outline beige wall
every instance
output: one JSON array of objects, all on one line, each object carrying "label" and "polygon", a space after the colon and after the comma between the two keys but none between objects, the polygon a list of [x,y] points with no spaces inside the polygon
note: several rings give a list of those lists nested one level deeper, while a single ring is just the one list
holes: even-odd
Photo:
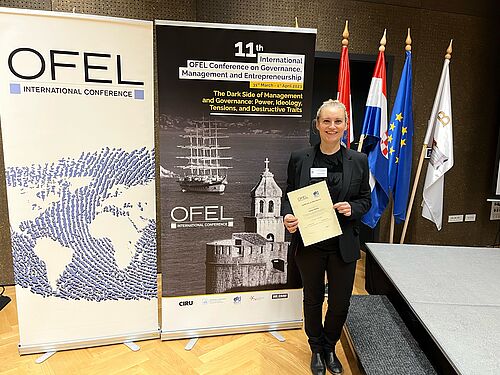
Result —
[{"label": "beige wall", "polygon": [[[251,1],[205,0],[176,1],[144,0],[103,1],[91,0],[68,1],[64,0],[40,1],[2,0],[0,6],[37,9],[94,14],[143,19],[161,19],[285,26],[293,26],[296,15],[301,27],[318,28],[316,50],[320,51],[339,52],[341,36],[345,19],[350,19],[350,54],[375,54],[384,28],[388,29],[388,42],[386,54],[395,56],[390,101],[392,107],[404,61],[404,42],[407,27],[411,27],[413,43],[414,120],[415,124],[414,147],[414,164],[415,169],[442,66],[444,54],[450,38],[455,39],[451,67],[454,132],[455,167],[445,177],[445,196],[444,217],[450,214],[477,213],[477,222],[445,224],[439,233],[432,223],[422,218],[420,208],[423,177],[420,182],[406,242],[449,245],[488,246],[494,242],[498,224],[489,220],[489,204],[485,201],[491,192],[498,127],[497,120],[497,89],[498,79],[495,63],[496,32],[493,26],[493,2],[460,0],[456,1],[406,0],[352,1],[287,1],[255,0]],[[13,283],[2,152],[0,146],[0,284]],[[381,240],[388,239],[389,218],[386,213],[381,222]],[[396,239],[401,228],[397,227]]]}]

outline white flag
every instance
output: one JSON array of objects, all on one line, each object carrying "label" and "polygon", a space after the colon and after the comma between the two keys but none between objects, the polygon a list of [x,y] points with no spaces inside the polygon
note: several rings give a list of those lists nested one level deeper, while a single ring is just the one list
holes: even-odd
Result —
[{"label": "white flag", "polygon": [[449,69],[449,60],[445,59],[442,72],[427,131],[424,143],[433,148],[428,166],[423,193],[422,212],[422,216],[434,222],[438,230],[441,230],[442,225],[443,205],[444,175],[454,165],[453,148],[452,115]]}]

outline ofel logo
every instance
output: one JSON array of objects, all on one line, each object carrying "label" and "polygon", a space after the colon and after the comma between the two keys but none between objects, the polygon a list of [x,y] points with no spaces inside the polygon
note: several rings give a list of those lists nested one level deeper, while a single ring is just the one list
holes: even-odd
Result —
[{"label": "ofel logo", "polygon": [[144,82],[124,79],[122,56],[118,54],[114,55],[108,53],[84,52],[69,50],[49,50],[46,57],[43,53],[35,49],[27,47],[23,47],[12,50],[8,57],[8,66],[11,73],[18,78],[25,80],[33,80],[43,76],[46,72],[50,72],[50,80],[56,81],[57,73],[63,70],[74,70],[79,74],[83,74],[82,80],[87,83],[95,83],[144,86]]},{"label": "ofel logo", "polygon": [[288,293],[274,293],[276,294],[272,294],[272,298],[273,300],[276,299],[287,299],[288,297]]},{"label": "ofel logo", "polygon": [[173,208],[170,213],[171,219],[175,222],[181,222],[206,221],[220,221],[231,220],[234,218],[226,217],[224,215],[224,206],[217,206],[192,206],[188,207],[178,206]]},{"label": "ofel logo", "polygon": [[190,300],[188,301],[181,301],[179,302],[179,306],[192,306],[194,302],[195,301]]}]

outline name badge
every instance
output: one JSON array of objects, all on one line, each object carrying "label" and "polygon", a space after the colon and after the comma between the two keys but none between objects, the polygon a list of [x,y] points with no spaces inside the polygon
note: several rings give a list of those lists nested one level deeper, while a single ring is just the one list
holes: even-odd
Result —
[{"label": "name badge", "polygon": [[326,178],[327,176],[327,168],[310,168],[310,177],[313,178]]}]

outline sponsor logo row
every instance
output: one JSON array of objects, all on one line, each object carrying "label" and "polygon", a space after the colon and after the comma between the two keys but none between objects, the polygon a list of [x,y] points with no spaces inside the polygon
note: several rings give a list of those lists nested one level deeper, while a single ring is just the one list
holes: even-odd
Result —
[{"label": "sponsor logo row", "polygon": [[[231,302],[234,304],[240,304],[244,298],[240,295],[232,297],[209,297],[201,299],[201,303],[203,305],[224,303]],[[258,295],[252,295],[248,296],[248,298],[245,294],[245,300],[252,302],[264,300],[268,296]],[[289,297],[288,293],[274,293],[270,295],[270,300],[286,299]],[[193,300],[182,300],[184,301],[179,301],[178,306],[184,307],[193,306],[196,302]],[[198,300],[197,303],[200,303]]]}]

